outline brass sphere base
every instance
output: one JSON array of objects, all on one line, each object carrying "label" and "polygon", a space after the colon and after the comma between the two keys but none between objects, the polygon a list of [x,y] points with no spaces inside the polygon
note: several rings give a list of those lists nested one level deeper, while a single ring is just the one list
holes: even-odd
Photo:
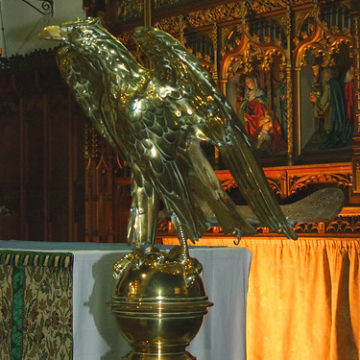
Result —
[{"label": "brass sphere base", "polygon": [[168,253],[153,249],[147,253],[138,249],[119,260],[114,266],[116,281],[114,291],[110,305],[120,331],[133,350],[122,359],[127,360],[196,360],[194,356],[187,352],[186,348],[199,331],[204,316],[207,312],[208,307],[213,305],[208,300],[199,274],[202,268],[200,263],[195,259],[191,258],[184,260],[178,256],[179,252],[176,248]]}]

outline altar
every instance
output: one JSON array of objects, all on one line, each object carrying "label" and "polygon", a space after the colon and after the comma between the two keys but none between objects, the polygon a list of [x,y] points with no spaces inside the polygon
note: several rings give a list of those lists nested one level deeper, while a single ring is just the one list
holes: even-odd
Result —
[{"label": "altar", "polygon": [[[64,355],[77,360],[108,360],[122,358],[130,349],[118,332],[114,319],[106,303],[110,300],[114,283],[112,276],[112,265],[130,249],[123,244],[63,243],[0,241],[1,260],[0,265],[0,275],[5,274],[5,268],[11,276],[0,276],[1,292],[10,292],[12,301],[7,302],[6,307],[11,314],[21,311],[22,327],[17,326],[16,330],[20,337],[16,337],[13,327],[16,319],[8,320],[9,328],[0,329],[0,337],[4,339],[4,345],[0,350],[0,358],[5,359],[12,354],[18,353],[16,359],[36,358],[34,347],[30,345],[35,341],[38,351],[48,358],[57,359]],[[214,303],[203,323],[201,330],[189,347],[189,351],[196,356],[198,360],[246,359],[246,340],[245,335],[246,313],[246,299],[249,273],[252,255],[249,250],[240,248],[212,247],[190,248],[190,254],[201,262],[204,268],[203,277],[209,299]],[[30,307],[35,301],[45,293],[51,299],[52,287],[55,292],[59,309],[55,309],[52,302],[47,304],[45,299],[38,301],[38,307]],[[23,279],[23,293],[18,291],[16,285],[19,277]],[[44,327],[34,326],[41,323],[42,312]],[[32,289],[32,299],[28,295],[28,289]],[[4,315],[0,315],[1,320],[6,321]],[[26,273],[37,274],[31,277]],[[62,344],[58,344],[61,337]],[[2,302],[6,301],[3,295]]]}]

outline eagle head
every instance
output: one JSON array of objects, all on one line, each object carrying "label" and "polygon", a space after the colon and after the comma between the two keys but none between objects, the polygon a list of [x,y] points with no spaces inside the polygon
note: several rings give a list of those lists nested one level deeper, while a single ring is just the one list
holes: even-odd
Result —
[{"label": "eagle head", "polygon": [[106,31],[100,24],[100,18],[92,18],[82,19],[78,18],[74,20],[62,23],[60,26],[56,25],[50,26],[45,27],[37,36],[41,39],[59,41],[69,46],[79,47],[81,48],[90,44],[90,42],[99,37],[101,37],[100,35]]},{"label": "eagle head", "polygon": [[[123,80],[130,72],[132,77],[137,77],[136,81],[139,82],[139,77],[145,72],[142,68],[124,45],[106,30],[101,24],[99,18],[92,18],[82,19],[78,18],[74,20],[66,22],[58,26],[47,26],[37,35],[41,39],[61,41],[62,45],[57,54],[76,54],[79,63],[81,58],[86,58],[88,62],[93,64],[96,68],[110,74],[117,73]],[[131,77],[126,80],[131,82]]]}]

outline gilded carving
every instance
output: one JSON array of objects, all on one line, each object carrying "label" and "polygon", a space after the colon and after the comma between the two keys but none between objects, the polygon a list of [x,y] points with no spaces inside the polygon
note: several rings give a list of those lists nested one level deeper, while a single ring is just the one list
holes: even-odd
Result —
[{"label": "gilded carving", "polygon": [[320,223],[322,222],[317,223],[313,222],[305,223],[297,223],[294,229],[296,233],[302,233],[304,234],[309,233],[332,234],[356,234],[360,232],[360,216],[338,216],[335,220],[327,223]]},{"label": "gilded carving", "polygon": [[89,159],[90,157],[90,141],[89,131],[90,125],[86,122],[85,121],[84,128],[84,155],[85,159]]},{"label": "gilded carving", "polygon": [[286,67],[286,106],[287,128],[287,142],[288,164],[291,165],[293,164],[293,146],[294,148],[293,139],[293,82],[293,75],[291,58],[292,48],[291,36],[293,31],[292,14],[290,6],[288,4],[285,20],[285,31],[287,39],[287,47],[286,58],[287,62]]},{"label": "gilded carving", "polygon": [[[352,172],[350,163],[336,165],[336,163],[330,167],[330,164],[324,165],[323,168],[320,164],[316,169],[312,166],[306,167],[302,166],[298,167],[280,168],[265,168],[264,171],[268,182],[271,188],[276,194],[285,199],[298,193],[303,190],[320,185],[335,185],[340,188],[345,189],[352,185]],[[226,191],[231,190],[237,187],[235,182],[229,173],[225,171],[218,172],[217,174],[223,187]],[[360,172],[360,162],[358,168]]]},{"label": "gilded carving", "polygon": [[[301,11],[294,14],[294,36],[292,40],[295,45],[297,46],[300,41],[308,37],[308,35],[307,31],[303,31],[304,24],[307,20],[309,17],[310,13],[305,11]],[[308,28],[311,32],[313,30],[312,27],[312,23]]]},{"label": "gilded carving", "polygon": [[273,179],[268,177],[267,180],[270,187],[274,194],[280,197],[282,194],[281,181],[280,183],[279,179]]},{"label": "gilded carving", "polygon": [[[164,31],[171,33],[175,37],[177,37],[180,42],[185,45],[188,51],[193,54],[197,57],[204,68],[212,74],[215,80],[217,79],[217,66],[211,58],[210,54],[197,51],[193,50],[188,42],[184,32],[188,26],[187,19],[182,15],[166,18],[161,19],[159,22],[155,23],[155,26]],[[217,40],[211,35],[212,41]],[[216,46],[215,42],[214,49]],[[216,59],[216,56],[213,57]]]},{"label": "gilded carving", "polygon": [[89,127],[91,128],[90,133],[90,148],[91,146],[90,156],[92,159],[96,159],[98,158],[100,154],[99,141],[99,136],[95,129],[93,127]]},{"label": "gilded carving", "polygon": [[[323,235],[340,234],[343,236],[356,234],[360,233],[360,216],[338,216],[334,221],[328,222],[301,222],[297,223],[294,227],[294,231],[298,234],[319,234]],[[160,238],[163,236],[174,236],[174,229],[168,226],[167,222],[163,222],[158,224],[158,230],[160,234]],[[209,227],[204,236],[216,233],[219,235],[223,235],[221,227]],[[271,236],[272,234],[267,227],[257,227],[257,234],[267,234],[267,236]]]},{"label": "gilded carving", "polygon": [[191,13],[190,14],[186,16],[188,22],[192,28],[197,28],[199,27],[208,25],[215,21],[211,17],[210,10],[208,9],[206,10],[198,11]]},{"label": "gilded carving", "polygon": [[356,88],[355,95],[355,127],[356,135],[360,133],[360,71],[360,17],[358,13],[353,20],[354,29],[355,49],[354,69],[355,81],[355,90]]},{"label": "gilded carving", "polygon": [[126,31],[122,32],[117,36],[117,39],[125,45],[127,45],[129,42],[131,38],[132,40],[132,31],[127,31],[125,32]]},{"label": "gilded carving", "polygon": [[304,223],[302,222],[295,225],[294,230],[297,233],[317,233],[318,231],[318,224],[314,222]]},{"label": "gilded carving", "polygon": [[293,164],[293,146],[294,148],[293,141],[293,100],[292,81],[293,75],[291,66],[287,66],[286,71],[286,78],[287,86],[286,90],[287,112],[287,117],[288,121],[287,125],[288,137],[287,136],[288,143],[287,141],[288,147],[288,164],[291,165]]},{"label": "gilded carving", "polygon": [[215,22],[213,26],[212,37],[213,46],[214,52],[214,59],[213,72],[213,76],[216,82],[218,79],[218,66],[217,57],[218,50],[217,52],[218,46],[218,26],[216,22]]},{"label": "gilded carving", "polygon": [[358,194],[359,192],[360,194],[360,162],[359,160],[355,160],[354,163],[354,177],[353,192]]},{"label": "gilded carving", "polygon": [[153,0],[153,5],[154,9],[166,8],[177,7],[188,4],[188,0]]},{"label": "gilded carving", "polygon": [[184,31],[186,27],[186,26],[184,22],[184,17],[185,16],[181,15],[178,17],[179,23],[179,41],[183,44],[184,44],[186,43],[186,39],[184,35]]},{"label": "gilded carving", "polygon": [[335,24],[330,24],[326,21],[321,19],[320,9],[318,1],[314,1],[314,6],[308,15],[306,15],[301,27],[300,28],[300,34],[294,39],[294,43],[298,46],[296,50],[296,66],[301,67],[307,65],[306,56],[310,51],[316,58],[322,59],[322,66],[325,67],[334,66],[334,55],[339,53],[342,46],[345,45],[352,49],[353,45],[353,39],[351,35],[350,29],[346,26],[346,22],[343,18],[343,11],[345,10],[339,8],[332,16],[335,20]]},{"label": "gilded carving", "polygon": [[[155,26],[163,31],[170,33],[175,37],[183,44],[184,44],[189,52],[194,54],[198,59],[204,68],[212,74],[215,80],[217,80],[217,64],[211,58],[210,54],[199,51],[194,50],[189,44],[185,35],[185,30],[189,25],[188,18],[182,15],[178,15],[180,16],[175,16],[161,19],[161,20],[155,23]],[[211,39],[214,44],[213,46],[214,50],[217,46],[217,40],[212,33],[211,35]],[[217,60],[217,55],[213,58]]]},{"label": "gilded carving", "polygon": [[[198,52],[195,54],[198,59],[199,59],[202,66],[209,72],[213,75],[214,80],[216,80],[215,74],[214,71],[214,67],[212,63],[211,59],[209,55],[203,55],[202,53]],[[192,52],[191,49],[187,48],[190,51],[188,52]]]},{"label": "gilded carving", "polygon": [[[278,196],[284,197],[284,191],[283,193],[281,178],[277,177],[272,177],[274,178],[267,177],[267,180],[270,187],[274,194]],[[232,177],[229,177],[221,179],[221,184],[225,191],[230,191],[238,187],[238,186]]]},{"label": "gilded carving", "polygon": [[97,158],[99,154],[99,143],[96,131],[94,129],[90,124],[86,123],[84,125],[84,151],[85,159],[89,159],[88,160]]},{"label": "gilded carving", "polygon": [[221,56],[224,57],[224,55],[230,52],[233,52],[240,46],[242,38],[241,26],[237,26],[232,29],[227,32],[228,33],[223,32],[223,38],[222,43],[223,41],[223,46],[221,50]]},{"label": "gilded carving", "polygon": [[155,26],[156,27],[163,31],[165,31],[173,35],[174,36],[178,35],[184,28],[183,27],[183,19],[182,15],[180,21],[180,16],[173,16],[171,17],[163,18],[159,21],[154,24]]},{"label": "gilded carving", "polygon": [[[214,20],[222,19],[225,21],[238,19],[242,7],[245,7],[254,13],[261,14],[266,14],[274,11],[283,9],[290,4],[294,6],[305,4],[311,4],[311,0],[241,0],[219,5],[193,12],[190,15],[192,24],[196,27],[202,26],[213,23]],[[131,22],[142,18],[144,10],[144,0],[129,0],[127,1],[118,1],[115,8],[116,14],[115,16],[119,22]],[[152,11],[156,14],[165,10],[181,11],[184,6],[189,6],[190,0],[153,0]],[[88,15],[93,16],[98,16],[100,14],[113,12],[113,8],[105,10],[103,1],[91,1],[91,6],[85,6]],[[202,0],[195,0],[191,4],[197,4],[206,5],[206,1]],[[109,13],[104,15],[108,17]],[[101,11],[97,10],[101,7]]]},{"label": "gilded carving", "polygon": [[[289,0],[268,0],[254,1],[246,0],[244,1],[234,2],[226,4],[222,4],[209,9],[192,12],[187,16],[189,24],[194,28],[208,25],[214,22],[222,23],[228,21],[243,19],[245,19],[250,11],[257,14],[261,14],[268,13],[275,10],[286,8],[289,4]],[[308,0],[297,0],[296,5],[310,2]]]},{"label": "gilded carving", "polygon": [[116,169],[120,169],[120,170],[125,168],[127,166],[127,162],[120,157],[119,154],[116,154],[115,159],[115,168],[114,172],[116,172]]},{"label": "gilded carving", "polygon": [[[281,68],[285,68],[286,64],[286,57],[283,49],[276,45],[264,44],[259,43],[259,39],[256,35],[251,37],[250,38],[249,34],[244,32],[240,41],[240,37],[235,37],[235,44],[239,45],[238,49],[225,55],[223,62],[223,67],[222,74],[223,78],[227,78],[236,71],[245,74],[253,72],[258,69],[265,71],[269,71],[273,62],[275,57],[280,57],[281,61]],[[231,49],[231,44],[227,49]]]},{"label": "gilded carving", "polygon": [[258,14],[267,13],[267,12],[271,12],[280,8],[286,8],[289,2],[289,0],[259,0],[261,1],[256,0],[254,1],[248,1],[249,5],[248,6],[254,11]]},{"label": "gilded carving", "polygon": [[339,216],[336,220],[331,222],[327,224],[326,228],[326,232],[329,233],[355,233],[360,231],[360,223],[359,218],[358,216],[352,217],[345,217]]},{"label": "gilded carving", "polygon": [[221,180],[221,184],[224,189],[224,190],[228,191],[237,188],[238,186],[235,181],[232,177],[231,177]]},{"label": "gilded carving", "polygon": [[218,23],[222,23],[228,21],[241,19],[245,17],[247,13],[247,9],[243,2],[236,2],[232,3],[219,5],[209,9],[196,11],[191,13],[186,16],[187,20],[191,27],[196,28],[212,24],[215,22]]},{"label": "gilded carving", "polygon": [[336,185],[341,188],[345,188],[351,186],[351,175],[338,174],[334,173],[329,174],[323,173],[325,174],[314,174],[306,176],[299,177],[295,176],[289,178],[289,195],[292,195],[300,191],[307,189],[309,186],[321,184],[332,184]]},{"label": "gilded carving", "polygon": [[143,15],[144,11],[144,1],[142,0],[134,0],[130,1],[123,1],[119,2],[118,8],[117,11],[118,18],[120,22],[126,22],[130,20],[141,19]]}]

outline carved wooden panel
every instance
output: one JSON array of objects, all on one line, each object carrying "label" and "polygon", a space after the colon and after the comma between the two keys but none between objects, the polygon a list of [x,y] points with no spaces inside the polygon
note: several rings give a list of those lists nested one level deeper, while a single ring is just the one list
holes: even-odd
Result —
[{"label": "carved wooden panel", "polygon": [[58,73],[52,53],[40,52],[27,57],[20,57],[12,59],[4,59],[1,63],[0,106],[3,110],[0,115],[1,136],[0,162],[2,170],[0,177],[0,206],[6,207],[10,213],[6,215],[0,214],[0,239],[12,239],[55,241],[79,241],[83,239],[84,226],[83,205],[84,201],[83,190],[84,174],[82,138],[84,118],[79,111]]},{"label": "carved wooden panel", "polygon": [[129,176],[128,170],[115,153],[112,148],[101,139],[93,127],[86,125],[85,132],[85,145],[84,143],[86,157],[85,180],[85,241],[98,242],[125,242],[127,221],[130,205],[130,198],[129,179],[119,180],[119,173],[123,176]]},{"label": "carved wooden panel", "polygon": [[20,197],[19,189],[20,185],[20,167],[13,166],[14,163],[19,164],[21,159],[20,148],[20,139],[19,135],[20,129],[18,100],[14,97],[9,102],[7,97],[0,97],[0,125],[1,123],[0,140],[1,147],[0,156],[0,162],[1,166],[0,177],[0,233],[9,238],[17,238],[20,234],[20,229],[18,225],[19,217],[19,213],[13,210],[19,207]]},{"label": "carved wooden panel", "polygon": [[[263,168],[270,186],[275,194],[279,197],[285,199],[289,197],[293,197],[301,192],[314,190],[320,187],[332,185],[347,190],[352,186],[352,163],[340,163],[336,164],[304,165]],[[237,187],[237,185],[231,175],[228,171],[218,171],[217,174],[225,190],[230,190]]]}]

